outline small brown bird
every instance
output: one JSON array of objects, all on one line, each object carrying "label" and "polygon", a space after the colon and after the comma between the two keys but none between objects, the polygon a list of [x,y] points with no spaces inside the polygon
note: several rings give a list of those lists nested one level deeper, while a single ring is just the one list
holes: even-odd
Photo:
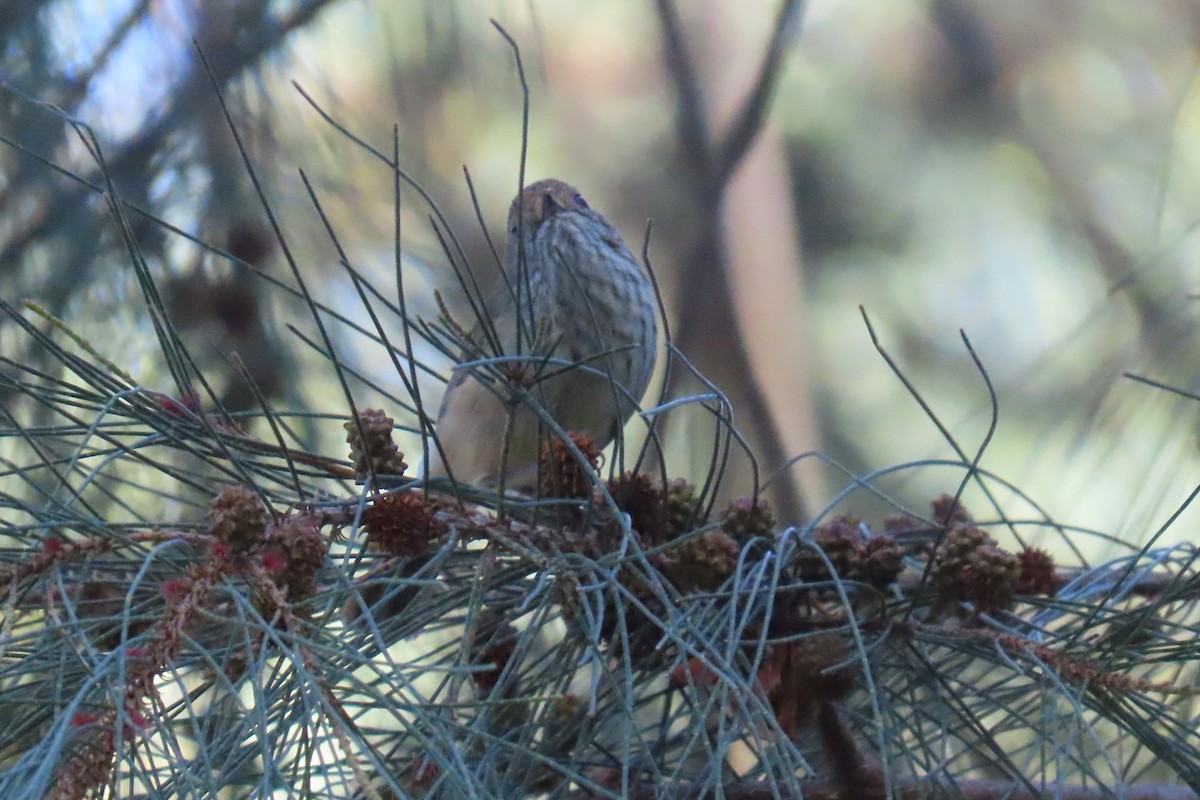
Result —
[{"label": "small brown bird", "polygon": [[591,436],[600,449],[612,442],[638,405],[655,367],[657,341],[656,306],[651,281],[618,233],[572,186],[553,178],[530,184],[514,200],[509,210],[505,273],[486,306],[490,327],[483,321],[469,334],[473,348],[462,354],[461,363],[507,355],[512,360],[453,369],[435,427],[445,458],[431,447],[429,476],[446,476],[447,464],[456,480],[480,486],[496,486],[503,472],[505,487],[525,490],[536,485],[538,457],[542,445],[552,434],[533,409],[540,405],[565,431]]}]

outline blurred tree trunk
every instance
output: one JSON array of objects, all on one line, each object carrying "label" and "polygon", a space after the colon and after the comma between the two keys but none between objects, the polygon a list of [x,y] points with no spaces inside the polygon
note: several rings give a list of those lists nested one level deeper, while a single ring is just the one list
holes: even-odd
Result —
[{"label": "blurred tree trunk", "polygon": [[[785,49],[794,35],[798,4],[786,4],[776,20],[765,19],[761,35],[749,36],[740,28],[741,14],[716,2],[686,5],[687,17],[678,17],[672,3],[658,2],[667,66],[679,94],[679,155],[688,183],[681,187],[693,203],[689,241],[682,242],[677,283],[675,345],[728,396],[735,413],[733,422],[758,459],[761,481],[801,451],[820,450],[809,394],[807,341],[800,287],[800,258],[780,136],[766,125],[766,110],[749,129],[742,125],[764,71],[764,51],[779,45]],[[804,495],[818,496],[817,474],[807,463],[778,477],[766,495],[785,523],[805,520]],[[688,442],[692,474],[702,474],[711,456],[712,418],[695,413],[669,427],[672,444]],[[753,474],[736,448],[717,499],[718,506],[753,489]],[[676,397],[701,388],[688,374],[675,369],[667,396]],[[733,142],[746,135],[748,149],[739,151]],[[781,65],[769,65],[772,82]]]}]

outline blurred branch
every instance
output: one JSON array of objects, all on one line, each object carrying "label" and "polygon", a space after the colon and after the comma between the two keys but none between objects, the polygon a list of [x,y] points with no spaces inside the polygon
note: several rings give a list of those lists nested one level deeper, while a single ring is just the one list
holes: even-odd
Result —
[{"label": "blurred branch", "polygon": [[[151,209],[151,215],[130,218],[132,238],[149,263],[161,263],[174,231],[152,215],[171,204],[170,193],[184,194],[202,230],[219,222],[220,211],[239,205],[229,188],[237,169],[230,169],[222,148],[201,147],[201,158],[188,148],[207,130],[202,121],[210,112],[208,79],[186,55],[160,79],[168,88],[159,104],[138,107],[124,131],[92,130],[77,118],[83,107],[115,81],[135,80],[118,70],[142,31],[158,23],[152,3],[141,0],[98,32],[99,42],[73,70],[46,54],[33,69],[25,50],[53,49],[47,43],[75,33],[31,7],[15,13],[11,27],[0,24],[1,41],[21,59],[0,59],[0,102],[6,107],[0,142],[8,145],[0,169],[8,178],[0,202],[0,279],[12,282],[11,290],[37,299],[52,315],[60,315],[72,299],[109,274],[118,242],[110,217],[96,211],[95,201],[102,192],[117,196],[124,206]],[[281,13],[259,0],[198,5],[186,22],[213,62],[214,78],[222,87],[260,66],[296,32],[314,20],[334,0],[302,0]],[[269,364],[276,372],[287,360],[279,355],[255,359],[252,354],[271,351],[269,339],[244,337],[236,344],[251,364]],[[256,378],[269,395],[286,382],[261,372]],[[97,140],[80,148],[62,146],[70,132]],[[19,360],[35,364],[45,356],[32,341]],[[81,9],[65,19],[79,26],[99,26]],[[215,304],[190,303],[194,316],[220,313]],[[245,287],[234,299],[257,307],[252,288]],[[173,274],[185,272],[178,257],[171,259]],[[191,288],[205,288],[203,281],[192,281]],[[257,315],[242,315],[254,323]]]},{"label": "blurred branch", "polygon": [[755,83],[739,113],[725,136],[717,164],[718,173],[717,180],[722,185],[726,184],[760,131],[774,91],[783,57],[787,51],[787,40],[802,11],[802,0],[785,0],[780,7],[770,40]]},{"label": "blurred branch", "polygon": [[720,193],[761,131],[788,46],[788,38],[801,15],[804,0],[784,0],[780,6],[757,76],[735,119],[719,144],[713,145],[698,77],[688,51],[677,9],[673,0],[655,0],[663,35],[664,55],[668,72],[672,77],[679,101],[676,123],[681,145],[703,187],[710,193]]},{"label": "blurred branch", "polygon": [[[196,38],[204,41],[209,51],[219,53],[213,64],[213,78],[219,85],[224,85],[255,64],[286,40],[291,33],[308,23],[334,0],[309,0],[301,3],[289,14],[276,18],[266,17],[258,27],[238,27],[216,26],[225,38],[215,38],[211,30],[198,31]],[[106,170],[120,189],[122,175],[148,172],[150,163],[160,153],[168,136],[177,129],[181,120],[195,113],[198,98],[209,89],[208,79],[203,73],[193,70],[183,77],[177,90],[169,94],[170,104],[156,119],[107,158]],[[72,218],[69,210],[78,208],[92,189],[85,185],[78,185],[56,191],[41,212],[39,218],[6,243],[0,251],[0,266],[20,263],[19,255],[34,242],[48,235]],[[47,107],[47,111],[69,119],[69,112]],[[113,45],[109,43],[102,54],[106,57]],[[73,275],[77,277],[82,273],[72,264]],[[125,20],[121,30],[131,29]],[[51,309],[57,311],[57,303],[50,303]],[[4,85],[11,92],[17,91],[10,85]],[[77,281],[64,282],[74,287]],[[1,141],[16,143],[4,137]],[[246,22],[240,14],[239,22]]]},{"label": "blurred branch", "polygon": [[706,111],[701,93],[698,79],[688,51],[677,9],[674,0],[655,0],[663,34],[664,55],[668,72],[672,77],[678,98],[679,106],[675,119],[682,152],[687,155],[693,178],[697,179],[698,187],[707,192],[711,189],[711,154]]},{"label": "blurred branch", "polygon": [[[702,326],[685,315],[680,321],[676,343],[679,349],[701,359],[715,348],[705,346],[719,336],[723,356],[719,370],[709,363],[700,363],[701,368],[716,376],[726,391],[736,389],[741,393],[736,404],[747,422],[754,451],[773,469],[788,458],[777,421],[751,366],[747,343],[734,311],[728,250],[722,223],[724,196],[730,179],[760,133],[786,49],[787,34],[802,7],[800,0],[783,0],[757,77],[731,128],[721,144],[713,142],[699,80],[687,46],[677,6],[673,0],[655,0],[662,34],[664,59],[679,101],[675,121],[681,158],[692,189],[698,218],[691,229],[698,232],[683,262],[681,308],[708,310]],[[807,517],[795,478],[775,482],[771,493],[783,518],[798,522]],[[674,373],[668,391],[677,390],[685,375]]]}]

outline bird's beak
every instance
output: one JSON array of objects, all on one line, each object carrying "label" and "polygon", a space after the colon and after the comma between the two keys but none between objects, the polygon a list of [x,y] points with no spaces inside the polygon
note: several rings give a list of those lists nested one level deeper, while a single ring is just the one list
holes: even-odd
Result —
[{"label": "bird's beak", "polygon": [[542,199],[542,212],[541,216],[543,220],[548,219],[559,212],[562,208],[549,192],[543,194]]}]

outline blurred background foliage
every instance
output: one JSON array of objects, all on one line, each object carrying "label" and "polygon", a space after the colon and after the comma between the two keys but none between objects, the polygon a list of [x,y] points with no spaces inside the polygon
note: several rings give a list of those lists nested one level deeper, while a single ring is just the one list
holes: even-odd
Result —
[{"label": "blurred background foliage", "polygon": [[[957,457],[875,351],[857,307],[864,306],[885,345],[969,455],[978,448],[992,417],[987,391],[958,333],[969,335],[999,393],[999,427],[981,465],[1015,482],[1055,517],[1141,541],[1197,482],[1197,403],[1122,377],[1131,372],[1187,390],[1199,390],[1195,299],[1200,150],[1196,71],[1200,8],[1187,1],[812,0],[783,21],[769,109],[727,186],[714,181],[779,22],[779,4],[736,0],[611,1],[169,0],[7,0],[0,13],[0,298],[40,302],[149,387],[173,395],[123,241],[105,205],[96,157],[50,105],[93,129],[115,191],[146,213],[129,221],[172,317],[229,410],[255,410],[258,402],[231,354],[270,403],[346,415],[345,403],[324,359],[286,327],[308,312],[295,298],[180,231],[288,283],[287,267],[192,45],[193,37],[210,62],[292,253],[319,300],[361,321],[356,292],[303,186],[301,168],[318,195],[348,261],[386,295],[394,294],[396,222],[390,169],[321,119],[293,82],[340,123],[387,154],[397,125],[401,166],[433,197],[479,271],[495,270],[462,171],[468,168],[492,239],[502,241],[505,210],[519,183],[523,99],[510,46],[488,21],[494,17],[519,43],[530,83],[527,181],[551,175],[571,181],[622,230],[636,252],[653,220],[649,249],[678,347],[733,400],[735,419],[769,475],[789,456],[821,450],[853,475],[898,462]],[[406,292],[412,313],[432,319],[437,288],[455,313],[466,309],[419,195],[406,189],[399,218]],[[772,484],[771,498],[785,521],[812,517],[847,483],[847,472],[810,457]],[[666,424],[669,471],[700,478],[711,454],[711,418],[693,405]],[[929,464],[880,478],[879,487],[913,507],[958,485],[963,469]],[[341,357],[385,390],[404,394],[391,360],[359,334],[333,328]],[[39,363],[27,337],[0,326],[0,353],[16,362]],[[339,424],[306,432],[324,453],[341,454]],[[751,488],[745,461],[735,456],[728,495]],[[669,397],[703,390],[676,368]],[[356,403],[390,407],[364,388]]]}]

